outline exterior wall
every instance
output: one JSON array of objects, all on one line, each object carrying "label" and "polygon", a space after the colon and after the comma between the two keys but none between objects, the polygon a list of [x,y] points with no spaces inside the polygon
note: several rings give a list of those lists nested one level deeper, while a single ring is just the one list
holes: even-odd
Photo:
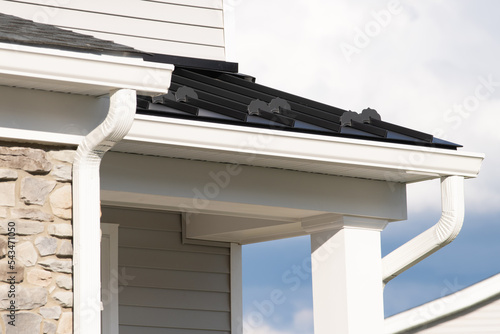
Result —
[{"label": "exterior wall", "polygon": [[41,148],[18,147],[0,143],[0,329],[0,333],[72,333],[72,303],[73,299],[72,286],[72,235],[71,214],[72,210],[71,187],[71,171],[74,151],[47,147]]},{"label": "exterior wall", "polygon": [[225,56],[222,0],[161,0],[157,1],[141,0],[53,0],[47,1],[37,0],[15,1],[1,1],[2,12],[32,20],[37,22],[50,24],[100,38],[131,46],[141,50],[156,53],[211,59],[224,60]]},{"label": "exterior wall", "polygon": [[427,328],[410,331],[407,333],[430,334],[492,334],[500,333],[500,294],[492,301],[484,303],[460,313],[444,319],[436,323],[428,325]]},{"label": "exterior wall", "polygon": [[119,283],[119,312],[120,334],[144,333],[149,334],[181,333],[200,334],[204,333],[221,334],[230,332],[230,248],[186,244],[182,244],[181,219],[180,214],[157,211],[148,211],[131,209],[103,207],[102,222],[119,224],[118,250],[118,264],[121,277]]}]

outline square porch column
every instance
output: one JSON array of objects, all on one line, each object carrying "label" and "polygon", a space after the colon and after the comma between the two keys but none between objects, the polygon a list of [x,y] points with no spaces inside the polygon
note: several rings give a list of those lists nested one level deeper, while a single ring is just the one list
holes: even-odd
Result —
[{"label": "square porch column", "polygon": [[303,223],[303,227],[311,236],[312,278],[313,287],[314,329],[315,334],[380,334],[384,333],[383,290],[381,263],[381,251],[380,232],[387,226],[387,221],[383,220],[357,217],[343,216],[329,222],[309,222]]}]

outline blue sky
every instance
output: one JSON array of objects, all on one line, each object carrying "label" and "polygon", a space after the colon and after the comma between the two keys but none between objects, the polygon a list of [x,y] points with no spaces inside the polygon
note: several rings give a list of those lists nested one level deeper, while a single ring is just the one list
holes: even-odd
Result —
[{"label": "blue sky", "polygon": [[[421,1],[417,2],[365,0],[353,2],[346,0],[327,1],[315,0],[225,0],[228,60],[239,62],[241,71],[255,76],[260,83],[336,106],[358,112],[367,107],[375,108],[384,120],[419,130],[464,145],[462,151],[484,152],[486,156],[479,178],[466,181],[466,218],[463,230],[454,242],[390,282],[384,292],[386,315],[391,315],[450,293],[500,272],[500,179],[497,175],[500,168],[500,65],[500,25],[497,14],[500,9],[500,3],[491,0],[473,1],[459,0]],[[293,268],[304,268],[304,262],[309,256],[309,239],[305,237],[244,246],[244,313],[247,317],[260,308],[266,315],[261,319],[252,319],[255,326],[248,329],[247,334],[278,334],[313,333],[311,279],[301,271],[293,272]],[[439,183],[434,181],[408,186],[408,221],[390,224],[382,234],[383,255],[437,222],[440,214]],[[281,303],[272,310],[266,309],[265,301],[278,292]],[[477,95],[478,89],[488,94]]]}]

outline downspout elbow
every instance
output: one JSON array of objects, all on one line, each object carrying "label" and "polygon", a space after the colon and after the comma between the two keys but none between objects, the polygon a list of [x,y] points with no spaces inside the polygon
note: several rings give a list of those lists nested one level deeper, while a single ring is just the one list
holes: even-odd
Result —
[{"label": "downspout elbow", "polygon": [[74,252],[73,256],[74,268],[74,333],[83,334],[100,333],[101,329],[100,318],[101,307],[100,274],[100,211],[99,202],[100,194],[99,167],[104,154],[125,136],[129,132],[134,119],[136,108],[136,91],[131,89],[121,89],[110,92],[110,104],[108,113],[104,121],[83,139],[77,150],[73,167],[73,232]]},{"label": "downspout elbow", "polygon": [[441,178],[441,199],[442,213],[438,223],[390,253],[382,259],[383,283],[385,284],[403,272],[424,259],[451,242],[457,237],[462,227],[464,219],[464,178],[460,176],[450,176]]}]

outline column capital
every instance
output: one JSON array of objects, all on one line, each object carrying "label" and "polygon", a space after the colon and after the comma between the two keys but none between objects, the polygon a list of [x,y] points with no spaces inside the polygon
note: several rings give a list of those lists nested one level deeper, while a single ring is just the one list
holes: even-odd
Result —
[{"label": "column capital", "polygon": [[302,219],[301,226],[303,230],[310,234],[320,232],[332,230],[351,229],[365,229],[378,231],[382,231],[388,224],[388,220],[356,216],[329,214],[321,215]]}]

